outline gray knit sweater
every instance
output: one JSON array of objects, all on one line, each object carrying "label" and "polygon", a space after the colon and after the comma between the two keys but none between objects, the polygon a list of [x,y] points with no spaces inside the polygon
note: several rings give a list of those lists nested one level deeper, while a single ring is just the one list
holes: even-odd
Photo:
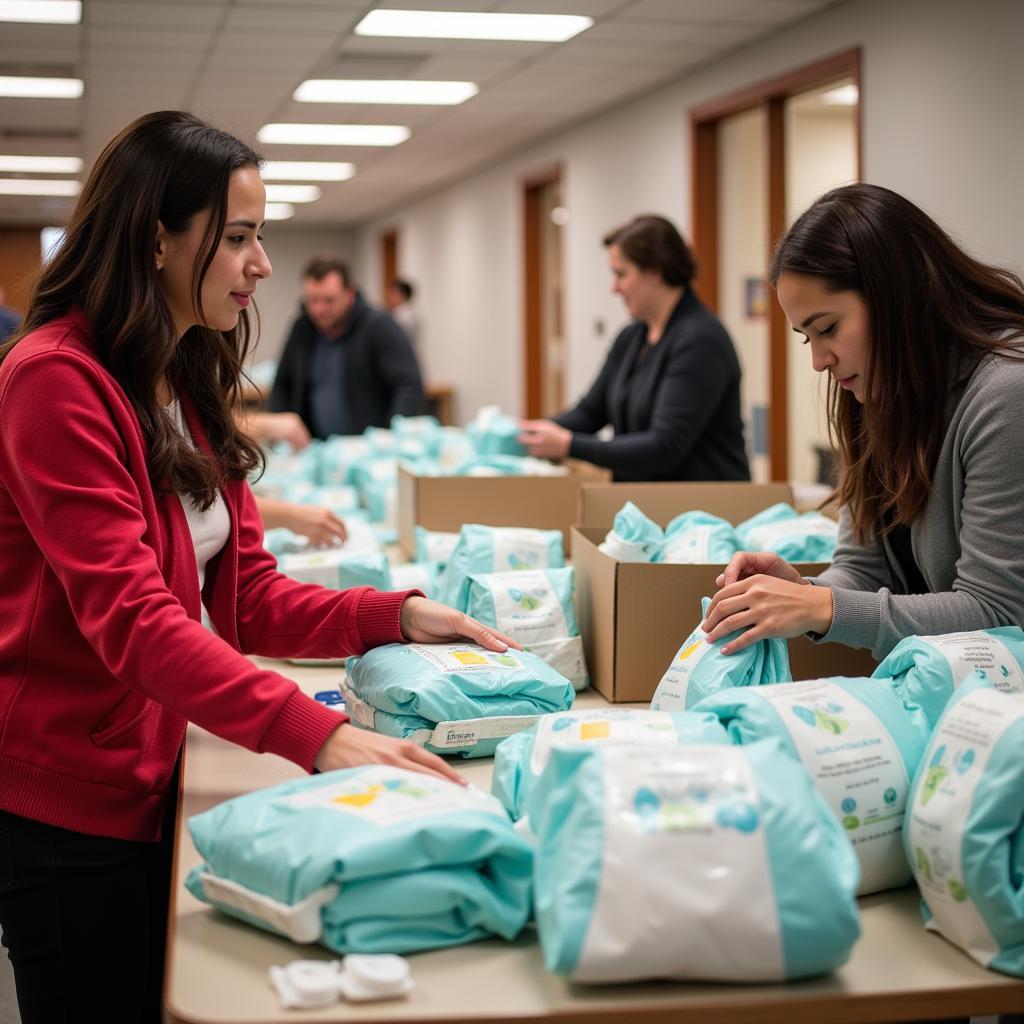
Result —
[{"label": "gray knit sweater", "polygon": [[833,565],[812,582],[833,588],[834,623],[821,640],[868,648],[880,660],[904,637],[981,629],[1024,622],[1024,362],[990,354],[980,361],[973,373],[959,380],[951,391],[944,414],[948,425],[936,466],[931,494],[922,514],[910,527],[913,555],[931,592],[908,596],[906,581],[886,539],[860,545],[854,542],[848,510],[841,512],[839,541]]}]

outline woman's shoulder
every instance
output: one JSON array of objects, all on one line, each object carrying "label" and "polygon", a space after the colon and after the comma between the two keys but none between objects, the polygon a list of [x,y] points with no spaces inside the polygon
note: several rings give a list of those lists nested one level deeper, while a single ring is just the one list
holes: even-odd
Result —
[{"label": "woman's shoulder", "polygon": [[1024,339],[1017,339],[1008,343],[1008,349],[990,352],[979,359],[967,376],[965,387],[965,398],[978,400],[990,395],[997,396],[1009,393],[1015,394],[1018,398],[1024,397]]}]

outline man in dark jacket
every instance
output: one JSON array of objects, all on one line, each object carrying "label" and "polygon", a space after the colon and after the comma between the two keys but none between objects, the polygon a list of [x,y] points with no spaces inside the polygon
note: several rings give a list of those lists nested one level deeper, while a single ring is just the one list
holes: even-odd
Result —
[{"label": "man in dark jacket", "polygon": [[306,424],[312,437],[325,438],[333,434],[360,434],[368,426],[387,427],[393,414],[418,415],[423,407],[423,387],[418,363],[406,333],[385,313],[370,306],[354,287],[346,263],[331,257],[317,257],[303,271],[303,312],[293,323],[280,360],[267,408],[273,412],[296,411]]}]

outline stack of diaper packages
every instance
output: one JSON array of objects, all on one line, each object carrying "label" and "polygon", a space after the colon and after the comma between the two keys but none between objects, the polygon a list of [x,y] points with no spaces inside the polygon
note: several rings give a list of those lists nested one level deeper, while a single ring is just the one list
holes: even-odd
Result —
[{"label": "stack of diaper packages", "polygon": [[534,570],[564,567],[565,563],[562,533],[558,530],[543,530],[528,528],[496,527],[477,524],[466,524],[461,527],[458,541],[451,554],[440,582],[441,601],[464,612],[468,599],[468,579],[473,574]]},{"label": "stack of diaper packages", "polygon": [[237,918],[300,943],[318,942],[340,953],[402,953],[454,945],[492,936],[514,939],[528,919],[531,902],[531,849],[515,832],[506,812],[490,794],[431,775],[380,765],[370,765],[306,777],[237,797],[189,819],[188,826],[203,863],[191,871],[186,884],[194,896]]},{"label": "stack of diaper packages", "polygon": [[300,582],[316,584],[331,589],[341,590],[360,585],[368,585],[380,590],[390,590],[393,586],[388,558],[381,551],[371,552],[363,550],[350,551],[345,544],[335,548],[313,549],[279,555],[278,569],[286,575]]},{"label": "stack of diaper packages", "polygon": [[511,649],[499,654],[470,643],[386,645],[349,659],[343,691],[347,710],[356,725],[395,737],[412,740],[437,753],[474,757],[491,756],[500,740],[533,724],[540,715],[566,710],[572,705],[575,693],[571,683],[536,655]]},{"label": "stack of diaper packages", "polygon": [[[735,653],[728,655],[721,654],[721,648],[741,634],[736,632],[712,643],[707,640],[708,635],[698,624],[684,641],[658,684],[650,706],[652,710],[669,711],[683,711],[691,708],[707,696],[736,687],[758,686],[792,680],[786,640],[778,638],[758,641]],[[702,612],[706,615],[711,599],[704,597],[702,601]]]},{"label": "stack of diaper packages", "polygon": [[758,982],[802,978],[841,966],[860,933],[855,897],[859,866],[842,830],[799,763],[784,754],[777,739],[742,747],[717,744],[653,748],[635,747],[588,749],[583,746],[553,749],[529,799],[529,824],[535,836],[535,914],[546,967],[579,983],[624,982],[652,978]]},{"label": "stack of diaper packages", "polygon": [[575,571],[572,567],[550,569],[474,574],[469,577],[466,586],[465,610],[470,616],[521,643],[526,650],[537,655],[571,681],[577,692],[589,685],[579,628],[574,605]]},{"label": "stack of diaper packages", "polygon": [[910,867],[904,855],[900,837],[912,779],[928,740],[928,725],[919,707],[905,704],[894,691],[890,681],[865,678],[830,678],[724,691],[701,700],[694,709],[718,715],[737,744],[753,743],[768,738],[777,739],[792,758],[801,761],[826,803],[849,838],[861,866],[860,895],[901,886],[910,880]]},{"label": "stack of diaper packages", "polygon": [[612,528],[598,547],[601,552],[619,561],[626,562],[653,562],[665,542],[665,534],[661,527],[647,516],[632,502],[628,501],[615,516]]},{"label": "stack of diaper packages", "polygon": [[906,701],[920,705],[930,725],[934,727],[956,689],[969,677],[975,675],[990,680],[992,687],[1009,692],[1024,692],[1024,631],[1018,625],[984,630],[938,635],[908,637],[895,646],[872,675],[877,678],[892,678],[897,690]]},{"label": "stack of diaper packages", "polygon": [[590,750],[626,747],[659,749],[698,744],[730,744],[729,737],[715,715],[690,712],[671,713],[629,708],[602,708],[590,710],[576,710],[544,716],[533,726],[502,741],[496,749],[491,790],[515,820],[527,814],[531,794],[554,749],[575,749]]},{"label": "stack of diaper packages", "polygon": [[1024,694],[997,689],[991,671],[983,675],[972,676],[955,692],[938,721],[915,778],[903,832],[906,851],[922,896],[926,928],[941,934],[983,966],[1024,978],[1024,717]]}]

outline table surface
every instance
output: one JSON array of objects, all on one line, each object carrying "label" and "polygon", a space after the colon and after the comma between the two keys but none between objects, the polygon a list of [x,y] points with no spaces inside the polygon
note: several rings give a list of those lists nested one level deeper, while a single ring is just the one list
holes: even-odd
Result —
[{"label": "table surface", "polygon": [[[921,1020],[1024,1010],[1024,982],[983,969],[946,941],[922,929],[915,887],[861,899],[862,935],[848,963],[830,975],[798,983],[747,986],[659,982],[600,987],[575,985],[544,970],[536,935],[530,928],[513,944],[497,939],[411,956],[415,990],[404,1000],[364,1005],[339,1004],[324,1010],[283,1011],[268,980],[268,967],[298,959],[335,959],[330,951],[318,945],[303,947],[223,915],[195,899],[183,886],[188,873],[200,859],[183,822],[189,817],[236,795],[302,775],[300,768],[276,756],[253,754],[190,725],[187,738],[173,882],[165,993],[166,1020],[173,1022],[222,1022],[235,1024],[294,1020],[484,1022],[554,1020],[608,1024],[628,1016],[705,1024],[765,1024],[771,1020],[797,1024]],[[344,671],[337,667],[311,667],[254,659],[296,680],[308,693],[335,687]],[[459,769],[473,783],[489,789],[492,760],[460,762]],[[578,696],[576,707],[604,706],[599,694],[587,692]]]}]

